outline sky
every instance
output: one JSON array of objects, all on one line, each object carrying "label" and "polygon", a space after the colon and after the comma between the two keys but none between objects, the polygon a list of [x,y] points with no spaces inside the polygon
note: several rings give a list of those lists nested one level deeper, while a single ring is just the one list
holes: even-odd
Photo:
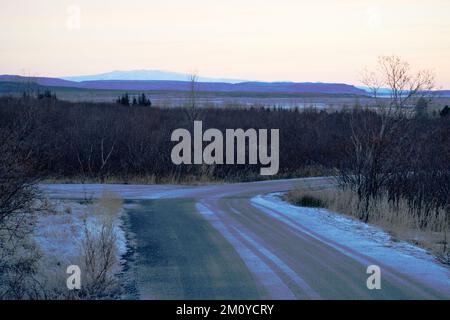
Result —
[{"label": "sky", "polygon": [[0,0],[0,74],[20,74],[28,76],[71,76],[101,73],[116,70],[158,69],[186,73],[195,72],[202,76],[265,81],[303,81],[360,84],[362,70],[375,64],[379,55],[397,55],[408,61],[415,69],[434,69],[439,87],[450,89],[450,0],[316,0],[312,1],[292,0],[43,0]]}]

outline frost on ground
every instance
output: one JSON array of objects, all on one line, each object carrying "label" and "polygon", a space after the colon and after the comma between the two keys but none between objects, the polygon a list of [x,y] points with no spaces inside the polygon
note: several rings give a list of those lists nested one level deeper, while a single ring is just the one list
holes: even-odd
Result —
[{"label": "frost on ground", "polygon": [[122,210],[122,200],[113,194],[104,194],[100,199],[93,202],[66,200],[61,199],[57,200],[46,201],[46,208],[37,218],[33,234],[35,240],[41,252],[41,268],[40,272],[47,290],[56,292],[60,296],[64,298],[67,293],[66,280],[69,275],[65,272],[70,265],[78,265],[82,271],[82,287],[91,286],[90,290],[81,290],[81,297],[95,298],[98,292],[99,297],[114,297],[117,293],[118,287],[118,280],[117,275],[121,270],[122,263],[121,258],[126,251],[126,242],[121,220]]},{"label": "frost on ground", "polygon": [[88,198],[99,198],[105,192],[109,192],[128,200],[144,200],[187,196],[192,192],[208,189],[208,187],[197,187],[175,186],[153,185],[122,185],[118,184],[112,185],[90,184],[44,184],[39,187],[50,199],[67,199],[68,195],[73,199],[81,200]]},{"label": "frost on ground", "polygon": [[353,250],[388,267],[390,267],[423,283],[428,283],[450,294],[450,270],[441,263],[425,250],[403,241],[394,241],[390,235],[378,228],[324,209],[299,207],[288,203],[281,199],[281,192],[252,198],[252,204],[267,214],[295,228],[300,228],[311,236],[356,259],[361,259],[353,254]]}]

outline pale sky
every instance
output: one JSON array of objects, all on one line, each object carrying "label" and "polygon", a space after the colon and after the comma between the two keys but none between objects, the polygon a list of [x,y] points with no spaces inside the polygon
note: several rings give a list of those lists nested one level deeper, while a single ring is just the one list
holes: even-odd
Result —
[{"label": "pale sky", "polygon": [[309,1],[293,0],[85,0],[0,0],[0,74],[17,74],[43,76],[63,76],[93,74],[116,70],[157,69],[188,73],[195,71],[201,76],[268,81],[302,81],[343,82],[359,85],[360,71],[366,66],[372,66],[379,55],[399,55],[415,67],[433,69],[437,77],[438,85],[450,89],[450,0],[314,0]]}]

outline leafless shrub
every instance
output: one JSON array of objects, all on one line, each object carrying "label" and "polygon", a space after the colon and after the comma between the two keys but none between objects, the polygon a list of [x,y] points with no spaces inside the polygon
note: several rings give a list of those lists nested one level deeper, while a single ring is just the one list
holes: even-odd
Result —
[{"label": "leafless shrub", "polygon": [[13,234],[3,229],[0,233],[0,300],[21,299],[37,299],[42,298],[42,292],[40,284],[37,278],[38,268],[40,256],[40,252],[30,237],[25,234],[18,235],[17,233]]},{"label": "leafless shrub", "polygon": [[202,111],[199,107],[197,100],[198,88],[198,78],[199,78],[196,72],[193,72],[189,77],[189,105],[184,108],[184,110],[186,114],[188,122],[187,124],[190,125],[195,121],[197,120],[201,120],[202,112]]},{"label": "leafless shrub", "polygon": [[20,223],[18,216],[28,213],[31,209],[35,196],[35,184],[37,180],[37,174],[33,167],[29,150],[26,150],[21,144],[20,137],[13,132],[0,128],[0,229],[7,229],[12,232],[21,226],[12,222]]},{"label": "leafless shrub", "polygon": [[[69,253],[62,257],[58,255],[60,248],[54,253],[44,248],[48,245],[45,244],[36,266],[34,276],[35,282],[40,285],[36,291],[36,299],[66,300],[71,299],[79,300],[94,299],[115,299],[121,294],[121,286],[117,275],[121,271],[120,258],[117,243],[117,234],[119,230],[118,222],[122,206],[122,200],[114,194],[105,192],[101,199],[81,204],[76,209],[66,210],[68,206],[59,206],[56,212],[49,212],[49,219],[57,224],[48,230],[40,230],[39,237],[51,237],[52,243],[56,242],[56,247],[70,246],[65,248]],[[70,265],[78,265],[81,270],[81,289],[69,290],[66,285],[67,276],[66,269]],[[81,239],[80,242],[67,244],[67,238],[72,239]],[[71,217],[75,214],[76,218]]]},{"label": "leafless shrub", "polygon": [[[105,193],[98,203],[94,204],[89,211],[89,215],[84,219],[84,239],[82,244],[84,259],[83,267],[84,273],[84,280],[83,291],[90,296],[98,297],[107,296],[115,293],[119,288],[115,273],[119,270],[119,261],[117,244],[117,222],[122,206],[122,199],[111,193]],[[89,220],[89,216],[96,218],[95,222]]]},{"label": "leafless shrub", "polygon": [[39,253],[29,235],[34,218],[33,214],[36,210],[35,204],[36,190],[35,184],[40,177],[32,160],[33,149],[26,143],[26,139],[32,132],[29,121],[26,116],[20,124],[13,122],[9,123],[9,128],[0,127],[0,299],[12,299],[35,298],[39,297],[39,285],[35,278]]}]

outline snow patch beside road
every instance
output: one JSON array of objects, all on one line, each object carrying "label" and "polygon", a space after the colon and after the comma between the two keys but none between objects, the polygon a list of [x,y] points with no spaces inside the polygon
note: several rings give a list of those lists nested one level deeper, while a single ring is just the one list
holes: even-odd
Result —
[{"label": "snow patch beside road", "polygon": [[115,194],[126,200],[148,200],[166,198],[171,198],[187,196],[194,191],[198,192],[208,188],[204,187],[168,186],[166,185],[133,185],[85,184],[43,184],[39,187],[49,199],[97,199],[101,197],[103,193],[107,192]]},{"label": "snow patch beside road", "polygon": [[[265,213],[289,225],[295,229],[299,229],[317,239],[356,259],[365,259],[359,257],[364,256],[371,260],[379,261],[383,265],[392,268],[401,273],[412,277],[419,282],[430,284],[448,294],[450,299],[450,270],[440,263],[425,250],[403,241],[394,241],[391,236],[381,229],[324,209],[298,207],[283,201],[280,197],[281,193],[274,193],[262,196],[257,196],[251,199],[252,205],[259,208]],[[358,256],[352,252],[359,252]]]},{"label": "snow patch beside road", "polygon": [[[53,206],[38,216],[34,229],[33,236],[42,253],[46,269],[59,275],[66,275],[66,268],[71,265],[81,265],[84,259],[83,242],[86,237],[85,226],[95,234],[99,234],[101,227],[101,219],[93,213],[92,205],[84,204],[75,201],[65,200],[51,200]],[[116,257],[117,261],[121,261],[123,255],[126,253],[127,247],[125,235],[119,213],[114,219],[114,230],[116,250]],[[115,272],[119,272],[120,266],[118,268]]]}]

